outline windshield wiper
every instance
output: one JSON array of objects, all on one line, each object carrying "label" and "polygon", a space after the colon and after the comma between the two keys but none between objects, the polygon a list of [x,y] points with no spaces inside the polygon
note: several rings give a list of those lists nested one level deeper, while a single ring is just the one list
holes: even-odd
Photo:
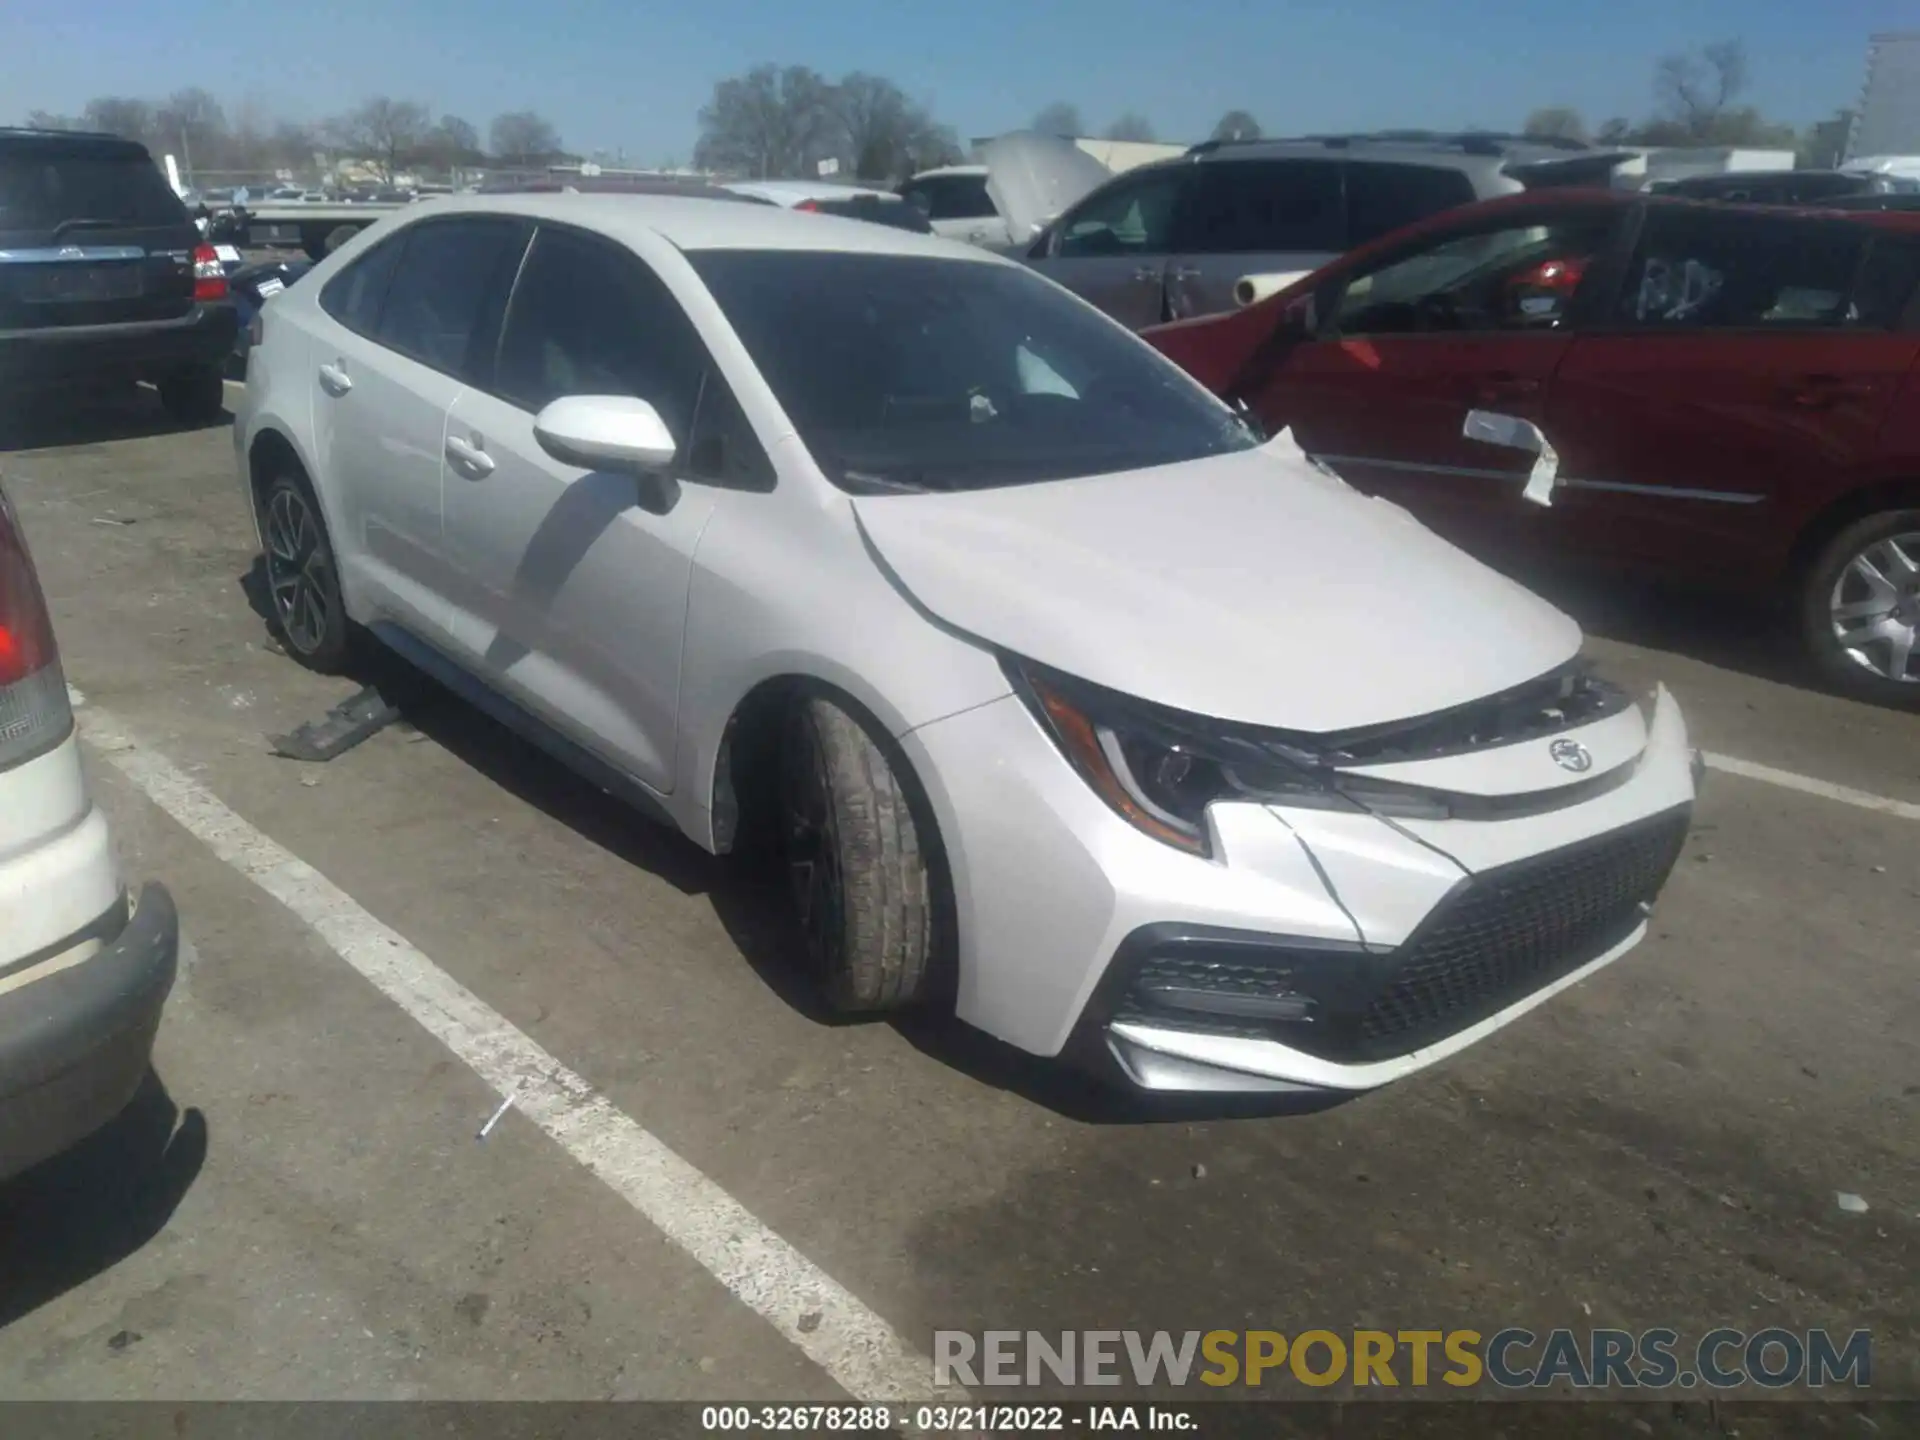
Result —
[{"label": "windshield wiper", "polygon": [[129,222],[107,218],[75,217],[60,222],[53,230],[51,238],[56,241],[60,239],[70,230],[88,228],[121,228]]},{"label": "windshield wiper", "polygon": [[845,479],[867,491],[880,490],[902,493],[933,493],[933,488],[916,479],[903,479],[861,471],[847,469],[842,472]]}]

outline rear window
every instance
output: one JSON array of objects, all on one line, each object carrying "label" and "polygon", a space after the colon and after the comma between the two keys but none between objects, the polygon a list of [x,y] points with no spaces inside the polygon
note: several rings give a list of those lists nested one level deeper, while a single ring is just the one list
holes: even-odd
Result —
[{"label": "rear window", "polygon": [[1141,469],[1251,448],[1259,439],[1230,411],[1148,345],[1024,267],[930,257],[836,252],[718,250],[688,254],[818,465],[839,485],[857,493],[980,489]]},{"label": "rear window", "polygon": [[995,217],[997,211],[988,193],[985,175],[952,175],[928,177],[912,181],[900,189],[901,196],[933,220],[958,220]]},{"label": "rear window", "polygon": [[921,234],[932,233],[932,226],[927,216],[915,206],[901,199],[882,199],[878,197],[824,199],[810,202],[806,209],[818,213],[863,220]]},{"label": "rear window", "polygon": [[1472,202],[1477,198],[1471,180],[1463,171],[1449,167],[1383,163],[1349,164],[1346,180],[1350,244],[1358,246],[1439,213]]},{"label": "rear window", "polygon": [[[85,228],[134,228],[185,225],[185,208],[151,160],[136,152],[88,153],[51,146],[32,146],[0,153],[0,231],[52,231],[65,224],[75,231]],[[102,222],[94,226],[70,222]]]}]

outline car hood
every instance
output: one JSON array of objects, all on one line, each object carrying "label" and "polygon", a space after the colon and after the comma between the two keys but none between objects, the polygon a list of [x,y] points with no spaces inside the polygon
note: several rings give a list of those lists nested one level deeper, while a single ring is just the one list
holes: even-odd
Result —
[{"label": "car hood", "polygon": [[1066,138],[1022,130],[994,138],[979,147],[980,162],[987,166],[986,191],[1007,222],[1014,245],[1030,242],[1034,233],[1094,188],[1112,178],[1113,171]]},{"label": "car hood", "polygon": [[1122,474],[950,494],[855,497],[851,503],[870,545],[896,584],[935,618],[982,641],[1126,694],[1203,716],[1322,734],[1420,716],[1468,703],[1543,675],[1576,655],[1582,636],[1572,619],[1444,541],[1394,504],[1363,496],[1310,464],[1285,435],[1256,450]]}]

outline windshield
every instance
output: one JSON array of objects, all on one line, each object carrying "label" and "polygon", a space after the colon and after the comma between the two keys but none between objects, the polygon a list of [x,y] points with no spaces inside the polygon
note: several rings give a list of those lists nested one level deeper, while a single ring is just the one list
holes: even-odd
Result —
[{"label": "windshield", "polygon": [[855,492],[984,488],[1146,468],[1246,449],[1258,443],[1255,433],[1157,353],[1112,322],[1028,271],[1012,266],[942,258],[829,252],[728,250],[689,255],[818,463],[837,484]]},{"label": "windshield", "polygon": [[130,229],[185,224],[184,209],[153,162],[138,154],[88,154],[71,147],[31,146],[0,158],[0,231],[50,231],[67,221],[102,221]]}]

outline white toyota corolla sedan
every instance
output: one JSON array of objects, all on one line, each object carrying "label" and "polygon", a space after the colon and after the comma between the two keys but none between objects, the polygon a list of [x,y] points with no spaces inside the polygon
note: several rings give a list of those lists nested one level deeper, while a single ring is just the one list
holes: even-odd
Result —
[{"label": "white toyota corolla sedan", "polygon": [[336,669],[369,633],[596,780],[718,853],[765,838],[785,855],[803,948],[831,1002],[849,1012],[936,1005],[1028,1052],[1072,1057],[1151,1091],[1361,1091],[1412,1073],[1490,1033],[1634,947],[1685,838],[1697,777],[1681,714],[1663,690],[1636,700],[1583,667],[1575,623],[1389,506],[1322,474],[1283,437],[1267,442],[1147,345],[1046,279],[970,246],[774,207],[679,197],[555,195],[428,201],[363,233],[263,310],[234,437],[285,646],[314,669]]}]

